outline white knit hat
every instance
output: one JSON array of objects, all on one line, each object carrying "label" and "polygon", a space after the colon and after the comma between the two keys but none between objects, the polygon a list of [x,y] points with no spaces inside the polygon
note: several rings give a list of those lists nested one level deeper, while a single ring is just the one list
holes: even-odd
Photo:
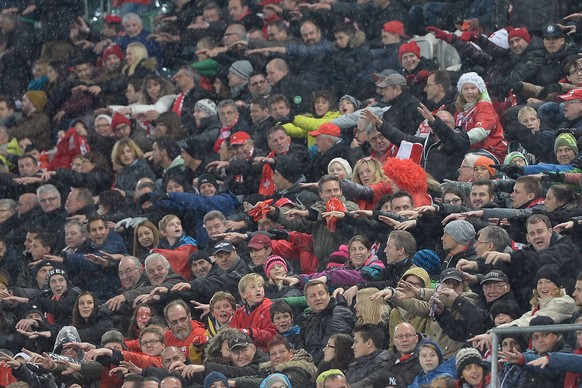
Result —
[{"label": "white knit hat", "polygon": [[348,161],[347,160],[340,157],[339,157],[332,159],[328,164],[328,173],[331,173],[330,168],[333,163],[339,163],[343,168],[346,172],[346,178],[349,178],[348,179],[352,176],[353,172],[352,168]]},{"label": "white knit hat", "polygon": [[474,84],[478,89],[482,93],[487,90],[484,80],[477,73],[473,72],[462,74],[458,81],[457,86],[458,91],[461,92],[464,85],[468,83]]},{"label": "white knit hat", "polygon": [[508,36],[508,31],[505,29],[501,29],[492,33],[488,38],[489,41],[500,47],[505,49],[509,49]]}]

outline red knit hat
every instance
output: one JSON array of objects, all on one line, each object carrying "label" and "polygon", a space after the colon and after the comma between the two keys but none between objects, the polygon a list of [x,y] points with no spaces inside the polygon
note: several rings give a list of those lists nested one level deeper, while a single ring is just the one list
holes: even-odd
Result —
[{"label": "red knit hat", "polygon": [[399,59],[401,59],[404,53],[409,52],[411,52],[414,53],[419,59],[421,55],[420,52],[420,48],[416,42],[414,41],[409,41],[411,42],[404,43],[401,45],[398,51]]},{"label": "red knit hat", "polygon": [[112,55],[116,55],[120,60],[124,60],[124,56],[123,51],[119,45],[115,44],[110,45],[104,49],[102,56],[102,62],[104,63],[108,56]]},{"label": "red knit hat", "polygon": [[508,30],[508,43],[513,37],[518,37],[524,40],[529,43],[531,42],[531,37],[526,27],[516,28],[507,27],[506,30]]},{"label": "red knit hat", "polygon": [[112,117],[111,127],[114,129],[118,126],[122,124],[130,125],[131,127],[131,123],[130,120],[123,115],[119,113],[115,112]]}]

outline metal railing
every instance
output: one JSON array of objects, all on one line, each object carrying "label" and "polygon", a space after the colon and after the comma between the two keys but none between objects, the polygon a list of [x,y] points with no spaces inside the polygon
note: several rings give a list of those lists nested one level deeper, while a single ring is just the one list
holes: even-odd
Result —
[{"label": "metal railing", "polygon": [[498,375],[498,357],[499,335],[508,334],[513,334],[517,333],[520,334],[538,332],[558,332],[582,330],[582,324],[559,324],[555,325],[545,325],[522,327],[515,326],[500,328],[494,328],[491,330],[492,336],[492,345],[491,378],[491,388],[499,388]]}]

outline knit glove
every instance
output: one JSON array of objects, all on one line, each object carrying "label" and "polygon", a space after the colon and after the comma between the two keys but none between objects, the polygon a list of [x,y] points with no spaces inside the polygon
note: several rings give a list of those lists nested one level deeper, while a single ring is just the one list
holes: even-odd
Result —
[{"label": "knit glove", "polygon": [[449,33],[438,28],[433,26],[429,26],[425,29],[429,32],[433,32],[436,37],[437,38],[442,40],[450,44],[454,39],[455,35],[451,33]]}]

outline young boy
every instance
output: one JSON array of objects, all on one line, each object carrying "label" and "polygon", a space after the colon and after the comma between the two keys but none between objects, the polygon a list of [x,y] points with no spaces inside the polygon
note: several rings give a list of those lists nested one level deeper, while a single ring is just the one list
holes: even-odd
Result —
[{"label": "young boy", "polygon": [[207,337],[214,337],[218,331],[225,327],[229,327],[230,322],[236,308],[236,303],[234,298],[230,293],[222,291],[218,291],[212,297],[209,304],[209,309],[210,313],[207,320],[207,331],[206,333]]},{"label": "young boy", "polygon": [[243,302],[243,306],[236,310],[233,318],[231,322],[231,327],[239,329],[251,337],[255,345],[266,352],[268,342],[275,336],[277,332],[271,321],[269,311],[272,303],[264,294],[264,280],[262,276],[256,273],[244,275],[239,282],[238,287],[241,298]]},{"label": "young boy", "polygon": [[186,235],[183,230],[180,218],[177,215],[169,214],[160,219],[159,226],[160,233],[163,237],[160,241],[159,248],[166,249],[175,249],[186,245],[190,245],[197,248],[197,241],[191,237]]},{"label": "young boy", "polygon": [[271,320],[277,331],[288,340],[294,349],[299,349],[303,348],[300,336],[300,328],[298,325],[294,325],[293,320],[293,313],[291,308],[287,302],[283,300],[279,300],[272,304],[270,311]]},{"label": "young boy", "polygon": [[410,388],[417,388],[421,386],[430,384],[432,380],[439,376],[446,375],[455,376],[456,372],[455,362],[455,358],[453,357],[443,363],[442,352],[438,344],[430,339],[423,339],[418,347],[418,359],[423,372],[417,376],[409,387]]}]

